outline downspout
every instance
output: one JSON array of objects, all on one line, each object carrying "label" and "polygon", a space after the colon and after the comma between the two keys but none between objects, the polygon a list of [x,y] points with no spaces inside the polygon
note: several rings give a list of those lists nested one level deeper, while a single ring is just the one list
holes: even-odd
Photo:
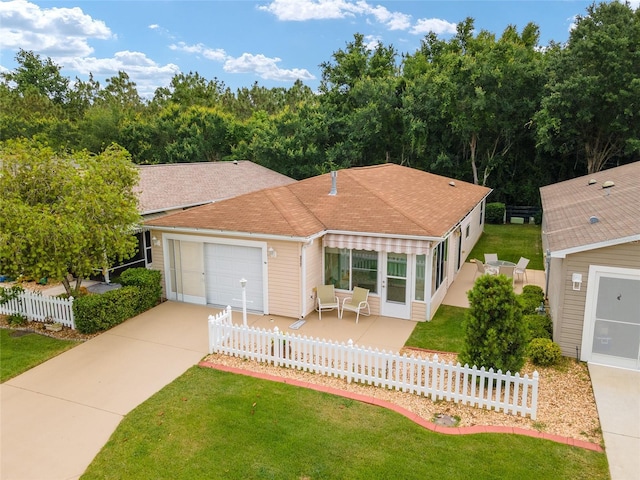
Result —
[{"label": "downspout", "polygon": [[546,274],[545,293],[545,299],[549,300],[548,299],[549,282],[550,274],[551,257],[551,253],[549,249],[547,249],[546,252],[546,258],[545,260],[547,269],[546,270]]}]

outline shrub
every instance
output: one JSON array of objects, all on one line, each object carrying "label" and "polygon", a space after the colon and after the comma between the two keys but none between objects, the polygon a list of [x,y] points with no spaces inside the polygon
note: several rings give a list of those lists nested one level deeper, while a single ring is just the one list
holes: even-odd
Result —
[{"label": "shrub", "polygon": [[556,343],[549,339],[543,338],[534,338],[529,345],[529,355],[533,364],[541,366],[548,366],[556,364],[562,356],[560,346]]},{"label": "shrub", "polygon": [[484,275],[477,280],[472,290],[468,292],[468,296],[470,304],[464,326],[465,330],[465,337],[464,344],[460,357],[461,363],[505,371],[517,372],[523,366],[526,348],[526,328],[521,319],[522,315],[520,308],[513,290],[512,281],[503,276],[496,276]]},{"label": "shrub", "polygon": [[138,288],[140,292],[136,309],[136,314],[141,313],[157,305],[160,301],[162,292],[161,277],[161,272],[157,270],[152,270],[144,268],[133,268],[123,271],[120,277],[120,283],[124,286],[134,286]]},{"label": "shrub", "polygon": [[522,294],[518,295],[518,301],[522,310],[523,315],[535,314],[538,308],[544,301],[544,294],[542,288],[536,285],[525,285]]},{"label": "shrub", "polygon": [[503,224],[505,216],[506,208],[504,203],[495,202],[493,203],[489,203],[486,205],[485,216],[486,223],[493,224]]},{"label": "shrub", "polygon": [[26,316],[20,313],[15,313],[8,316],[7,319],[8,324],[13,327],[26,325],[28,321]]},{"label": "shrub", "polygon": [[75,299],[73,305],[76,327],[80,333],[89,334],[109,329],[136,315],[139,303],[140,289],[133,286],[128,286],[115,290],[108,291],[102,294],[98,294],[85,296]]},{"label": "shrub", "polygon": [[528,339],[543,338],[552,339],[553,327],[551,318],[547,315],[530,314],[523,316],[523,322],[527,329]]}]

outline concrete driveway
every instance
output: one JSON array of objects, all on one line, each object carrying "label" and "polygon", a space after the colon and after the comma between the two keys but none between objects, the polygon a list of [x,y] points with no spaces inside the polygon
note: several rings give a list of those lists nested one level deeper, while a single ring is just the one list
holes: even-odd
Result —
[{"label": "concrete driveway", "polygon": [[207,353],[207,315],[218,311],[208,307],[166,302],[0,385],[0,420],[1,444],[0,477],[4,480],[55,479],[75,479],[81,475],[127,413],[202,359]]},{"label": "concrete driveway", "polygon": [[[207,316],[221,311],[212,307],[173,302],[166,302],[0,385],[0,478],[4,480],[65,480],[79,478],[106,442],[126,414],[201,360],[208,352]],[[249,314],[248,325],[272,330],[276,325],[282,330],[297,334],[343,341],[351,339],[357,344],[388,350],[399,351],[415,326],[415,322],[375,316],[362,317],[357,325],[354,317],[339,318],[326,312],[321,322],[315,313],[307,317],[304,325],[296,331],[287,328],[297,319]],[[233,312],[234,323],[242,322],[242,313]]]},{"label": "concrete driveway", "polygon": [[612,480],[640,480],[640,371],[635,371],[588,363],[588,366],[604,439],[606,453]]}]

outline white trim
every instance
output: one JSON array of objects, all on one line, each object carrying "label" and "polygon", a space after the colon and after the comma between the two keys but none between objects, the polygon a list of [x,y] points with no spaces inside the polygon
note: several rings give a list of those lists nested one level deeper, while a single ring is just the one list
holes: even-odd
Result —
[{"label": "white trim", "polygon": [[349,231],[339,230],[326,230],[323,234],[347,235],[351,236],[374,237],[394,239],[412,240],[429,241],[442,241],[444,237],[436,236],[402,235],[404,234],[388,234],[372,232]]},{"label": "white trim", "polygon": [[[164,267],[167,297],[171,291],[170,275],[166,275],[170,270],[169,256],[165,253],[168,252],[168,240],[175,240],[201,243],[203,247],[203,271],[205,271],[204,256],[204,243],[245,246],[256,248],[260,248],[262,253],[263,297],[263,314],[267,314],[269,310],[268,293],[269,289],[268,280],[268,272],[267,241],[256,241],[240,239],[233,239],[214,237],[199,235],[191,235],[168,233],[163,233],[162,237],[164,257]],[[196,302],[188,299],[183,295],[184,302],[193,303],[203,303],[200,301]],[[206,304],[206,295],[204,299],[204,304]]]},{"label": "white trim", "polygon": [[[608,247],[629,243],[636,241],[640,241],[640,234],[614,239],[596,243],[578,246],[552,252],[549,253],[552,258],[565,258],[566,255]],[[543,232],[543,235],[548,236],[551,234]]]},{"label": "white trim", "polygon": [[212,238],[209,236],[216,236],[216,238],[225,237],[251,238],[265,241],[270,240],[302,242],[307,242],[320,236],[324,235],[325,231],[314,234],[308,237],[287,236],[257,233],[240,232],[221,230],[203,229],[183,227],[175,227],[157,226],[149,223],[149,229],[164,232],[168,235],[172,233],[177,234],[200,236],[208,236],[206,238]]}]

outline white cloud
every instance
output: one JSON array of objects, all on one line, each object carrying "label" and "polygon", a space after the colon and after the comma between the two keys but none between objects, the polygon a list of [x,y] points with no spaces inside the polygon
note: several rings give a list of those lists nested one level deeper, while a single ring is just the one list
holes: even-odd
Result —
[{"label": "white cloud", "polygon": [[264,6],[259,6],[258,9],[269,12],[276,16],[279,20],[288,21],[297,21],[339,19],[352,16],[356,13],[361,13],[363,6],[355,3],[343,0],[275,0]]},{"label": "white cloud", "polygon": [[454,23],[448,22],[444,20],[432,18],[433,19],[419,19],[413,27],[411,28],[410,33],[420,35],[424,35],[430,32],[433,32],[437,34],[456,34],[457,25]]},{"label": "white cloud", "polygon": [[170,49],[176,51],[180,51],[192,54],[198,54],[210,60],[217,61],[221,62],[227,59],[227,53],[222,49],[211,49],[200,43],[195,45],[189,45],[184,42],[178,42],[177,44],[173,44],[169,46]]},{"label": "white cloud", "polygon": [[0,2],[0,48],[10,50],[22,49],[35,51],[46,56],[54,57],[65,56],[85,56],[92,53],[93,49],[88,42],[91,38],[103,40],[114,38],[113,34],[103,21],[95,20],[78,8],[55,8],[43,9],[36,5],[25,0],[13,0],[6,2]]},{"label": "white cloud", "polygon": [[151,97],[158,86],[169,84],[174,75],[178,74],[180,70],[178,66],[174,64],[159,65],[141,52],[121,51],[115,53],[112,58],[98,58],[92,57],[63,59],[65,66],[85,75],[92,73],[97,77],[109,78],[117,75],[119,71],[124,71],[135,84],[141,97]]},{"label": "white cloud", "polygon": [[282,60],[279,58],[270,58],[260,54],[243,53],[240,57],[235,58],[229,55],[222,49],[212,49],[200,43],[199,44],[189,45],[183,42],[179,42],[176,44],[169,45],[171,50],[178,51],[201,56],[210,60],[223,63],[223,70],[228,73],[254,74],[263,79],[280,81],[311,80],[316,78],[307,69],[285,69],[279,68],[277,64]]},{"label": "white cloud", "polygon": [[456,32],[456,24],[442,19],[420,19],[413,23],[411,15],[396,11],[390,11],[386,7],[379,5],[374,6],[364,0],[353,1],[349,0],[274,0],[265,6],[259,6],[258,9],[271,13],[280,21],[298,21],[319,20],[352,18],[358,16],[371,17],[373,21],[385,26],[389,30],[395,30],[408,31],[413,34],[422,35],[432,31],[438,34],[450,34]]},{"label": "white cloud", "polygon": [[384,25],[390,30],[407,30],[411,25],[411,16],[400,12],[391,12],[383,6],[377,6],[366,10],[366,13],[372,14],[378,22]]},{"label": "white cloud", "polygon": [[364,37],[365,42],[365,46],[368,50],[373,51],[377,48],[380,43],[380,38],[376,36],[370,35],[368,35]]},{"label": "white cloud", "polygon": [[260,54],[256,55],[245,53],[236,58],[228,58],[225,62],[223,68],[225,72],[232,73],[253,73],[263,79],[281,81],[295,81],[296,79],[307,80],[312,80],[316,78],[306,69],[281,69],[276,64],[282,60],[279,58],[270,58]]}]

